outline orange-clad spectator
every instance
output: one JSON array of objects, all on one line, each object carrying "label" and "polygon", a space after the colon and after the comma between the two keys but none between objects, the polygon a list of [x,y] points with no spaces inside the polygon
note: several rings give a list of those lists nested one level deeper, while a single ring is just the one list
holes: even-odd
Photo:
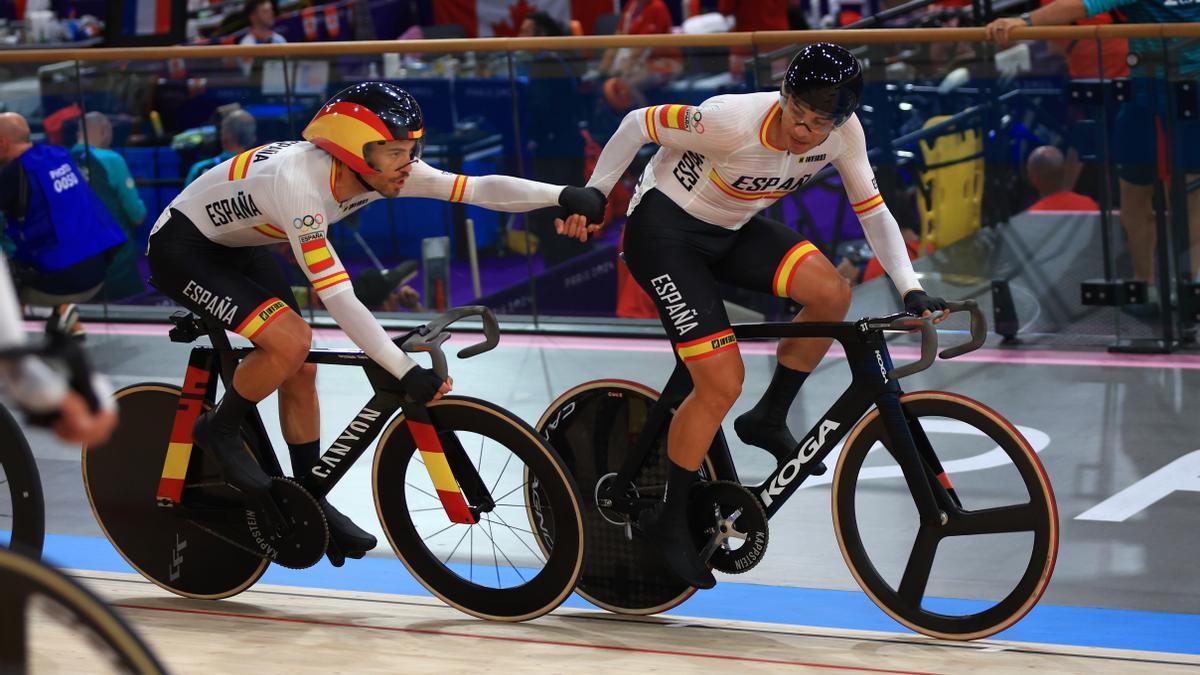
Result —
[{"label": "orange-clad spectator", "polygon": [[[1092,39],[1080,40],[1052,40],[1046,41],[1066,59],[1069,73],[1072,79],[1093,79],[1101,77],[1097,41]],[[1104,79],[1129,78],[1128,53],[1128,40],[1124,38],[1107,38],[1099,42],[1103,58],[1103,75]],[[1102,13],[1090,18],[1076,20],[1075,25],[1102,25],[1115,23],[1110,13]],[[1043,7],[1053,0],[1040,0]]]},{"label": "orange-clad spectator", "polygon": [[723,15],[733,17],[735,21],[734,30],[743,32],[754,31],[781,30],[790,30],[788,15],[789,5],[789,0],[719,0],[718,11]]}]

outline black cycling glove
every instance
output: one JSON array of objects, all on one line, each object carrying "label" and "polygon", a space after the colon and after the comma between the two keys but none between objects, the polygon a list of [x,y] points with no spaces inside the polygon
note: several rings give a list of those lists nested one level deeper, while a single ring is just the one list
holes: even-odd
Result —
[{"label": "black cycling glove", "polygon": [[420,403],[427,403],[436,396],[444,381],[431,370],[418,366],[413,366],[399,381],[402,389],[413,402]]},{"label": "black cycling glove", "polygon": [[606,198],[600,190],[590,187],[565,186],[561,192],[559,198],[559,203],[566,211],[567,215],[581,214],[585,216],[589,224],[596,224],[603,223],[606,207]]},{"label": "black cycling glove", "polygon": [[926,310],[933,312],[944,310],[948,308],[946,301],[942,298],[931,296],[926,293],[922,290],[913,290],[904,295],[904,307],[906,312],[918,317],[922,316]]}]

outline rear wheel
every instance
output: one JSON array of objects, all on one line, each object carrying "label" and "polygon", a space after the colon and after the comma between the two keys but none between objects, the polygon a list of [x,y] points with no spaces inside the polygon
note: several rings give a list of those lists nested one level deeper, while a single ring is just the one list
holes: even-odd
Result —
[{"label": "rear wheel", "polygon": [[7,409],[0,405],[0,543],[31,557],[40,558],[42,553],[45,527],[43,493],[37,468],[27,440],[17,421]]},{"label": "rear wheel", "polygon": [[[261,577],[269,562],[242,550],[205,531],[168,508],[157,506],[156,498],[176,414],[180,406],[180,387],[162,384],[138,384],[116,393],[120,421],[110,439],[101,446],[83,448],[84,484],[92,509],[106,537],[131,566],[152,582],[173,593],[191,598],[220,599],[242,592]],[[210,482],[220,484],[218,467],[198,448],[193,448],[187,471],[188,483]]]},{"label": "rear wheel", "polygon": [[418,581],[437,597],[466,613],[486,619],[521,621],[539,617],[558,607],[574,589],[583,566],[585,537],[580,497],[561,460],[534,430],[510,413],[486,401],[458,396],[431,402],[426,409],[452,468],[461,459],[480,478],[484,500],[466,486],[471,481],[457,469],[451,469],[468,506],[478,511],[474,524],[452,522],[402,414],[392,421],[381,437],[374,465],[374,487],[378,514],[393,550]]},{"label": "rear wheel", "polygon": [[[972,399],[942,392],[917,392],[903,396],[901,402],[938,508],[945,516],[942,524],[922,524],[878,409],[870,411],[848,436],[834,475],[832,495],[835,533],[845,560],[860,586],[880,608],[909,629],[938,638],[964,640],[986,637],[1014,625],[1037,603],[1049,582],[1056,558],[1059,532],[1056,505],[1046,472],[1026,438],[998,414]],[[976,600],[945,597],[965,590]]]},{"label": "rear wheel", "polygon": [[[599,507],[596,498],[599,489],[615,476],[634,447],[660,394],[635,382],[620,380],[601,380],[582,384],[568,391],[551,404],[536,426],[563,458],[586,499],[585,517],[589,535],[588,556],[576,592],[600,608],[623,614],[645,615],[666,611],[686,601],[696,591],[667,568],[655,546],[639,534],[628,535],[623,514]],[[641,472],[633,479],[638,498],[661,499],[667,478],[666,424],[660,438],[656,440]],[[707,457],[700,470],[702,480],[717,480],[712,463]],[[722,435],[713,443],[724,443]]]}]

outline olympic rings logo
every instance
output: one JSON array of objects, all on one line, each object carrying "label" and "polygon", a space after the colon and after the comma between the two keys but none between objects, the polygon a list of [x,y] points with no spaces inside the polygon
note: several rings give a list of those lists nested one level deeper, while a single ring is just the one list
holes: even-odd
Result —
[{"label": "olympic rings logo", "polygon": [[305,227],[315,229],[324,224],[324,218],[322,214],[318,213],[314,215],[306,215],[302,217],[298,217],[293,220],[293,225],[295,229],[300,229]]}]

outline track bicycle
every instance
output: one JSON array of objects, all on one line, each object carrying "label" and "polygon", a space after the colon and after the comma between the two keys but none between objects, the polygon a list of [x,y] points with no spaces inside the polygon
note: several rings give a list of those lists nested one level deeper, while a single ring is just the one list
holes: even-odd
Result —
[{"label": "track bicycle", "polygon": [[[182,387],[155,383],[137,384],[116,392],[121,421],[107,445],[84,449],[84,479],[89,501],[105,535],[131,566],[156,585],[184,597],[216,599],[234,596],[257,581],[270,563],[302,569],[318,562],[331,542],[318,500],[329,492],[378,437],[372,472],[375,509],[392,549],[422,586],[453,607],[480,618],[514,621],[533,619],[554,609],[572,592],[583,566],[585,540],[582,501],[559,456],[528,424],[493,403],[456,394],[422,405],[406,399],[396,379],[358,350],[312,350],[307,362],[362,368],[373,394],[305,477],[286,478],[256,408],[242,425],[245,446],[273,480],[268,501],[249,504],[222,481],[215,459],[192,445],[191,429],[200,412],[214,404],[218,380],[228,387],[237,364],[252,348],[232,348],[223,329],[182,311],[173,316],[172,341],[189,343],[206,334],[212,346],[193,346]],[[461,307],[395,339],[405,351],[430,353],[434,371],[445,380],[448,366],[442,349],[451,323],[472,315],[481,317],[486,339],[457,353],[462,359],[488,351],[497,345],[500,331],[494,315],[485,307]]]},{"label": "track bicycle", "polygon": [[[0,403],[0,533],[7,533],[7,537],[0,544],[34,558],[40,558],[43,550],[45,530],[45,513],[43,489],[35,459],[27,438],[19,422],[5,406]],[[93,410],[100,404],[92,386],[87,361],[80,347],[66,335],[49,334],[45,344],[0,349],[0,361],[12,361],[27,357],[38,357],[61,363],[66,370],[71,387],[81,395]],[[52,418],[42,415],[27,416],[30,423],[40,426],[49,426]]]},{"label": "track bicycle", "polygon": [[[716,570],[732,574],[748,572],[763,560],[769,540],[768,522],[844,438],[831,481],[834,534],[854,579],[875,604],[905,627],[930,636],[962,640],[986,637],[1013,625],[1035,605],[1049,582],[1058,550],[1058,517],[1050,482],[1033,449],[1016,428],[993,410],[962,395],[938,391],[902,392],[898,380],[930,367],[938,354],[938,337],[931,320],[900,314],[851,322],[761,323],[732,326],[738,340],[829,337],[842,345],[853,378],[846,390],[760,485],[741,483],[723,432],[718,431],[689,499],[689,525],[702,560]],[[638,534],[637,514],[662,498],[667,475],[666,436],[673,412],[693,387],[686,368],[676,355],[676,366],[662,393],[625,379],[585,382],[563,394],[551,404],[536,426],[565,459],[582,492],[591,497],[586,513],[590,534],[588,557],[576,592],[596,605],[617,613],[650,614],[676,607],[696,591],[666,569],[653,545]],[[947,599],[966,572],[987,574],[1004,587],[996,602]],[[893,331],[921,331],[921,357],[911,364],[894,368],[883,334]],[[970,312],[972,338],[939,354],[951,359],[980,347],[986,339],[985,317],[973,301],[950,303],[950,311]]]}]

